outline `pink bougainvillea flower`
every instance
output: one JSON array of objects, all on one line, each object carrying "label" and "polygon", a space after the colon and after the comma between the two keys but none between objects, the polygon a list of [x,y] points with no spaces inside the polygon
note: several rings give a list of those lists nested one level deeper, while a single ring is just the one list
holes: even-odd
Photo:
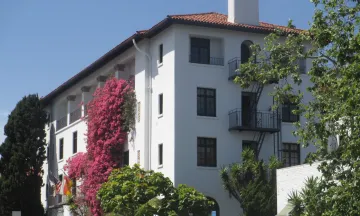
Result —
[{"label": "pink bougainvillea flower", "polygon": [[106,182],[110,174],[113,169],[121,167],[122,163],[122,155],[123,147],[127,139],[127,135],[129,131],[129,126],[124,126],[127,118],[126,113],[126,103],[127,98],[135,98],[133,78],[128,81],[124,80],[119,80],[112,78],[107,81],[103,88],[99,88],[95,91],[93,100],[89,102],[87,113],[88,114],[87,121],[88,130],[87,133],[87,153],[79,153],[74,157],[68,160],[65,167],[70,178],[81,179],[82,183],[79,189],[85,193],[85,201],[89,204],[91,211],[94,216],[100,216],[102,213],[99,200],[97,200],[96,195],[102,183]]}]

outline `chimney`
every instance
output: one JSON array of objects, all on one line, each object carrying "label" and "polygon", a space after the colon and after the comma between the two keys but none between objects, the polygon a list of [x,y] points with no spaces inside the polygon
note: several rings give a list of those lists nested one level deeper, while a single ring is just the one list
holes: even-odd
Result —
[{"label": "chimney", "polygon": [[259,25],[259,0],[228,0],[228,22],[255,25]]}]

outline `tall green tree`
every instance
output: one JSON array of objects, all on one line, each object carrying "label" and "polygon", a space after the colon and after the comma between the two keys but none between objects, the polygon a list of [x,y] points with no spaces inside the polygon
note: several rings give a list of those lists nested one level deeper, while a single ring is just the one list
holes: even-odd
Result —
[{"label": "tall green tree", "polygon": [[235,163],[225,167],[221,170],[220,174],[223,184],[225,190],[229,193],[230,197],[235,198],[239,203],[243,210],[245,216],[272,216],[276,214],[276,171],[282,164],[274,157],[271,157],[268,166],[262,161],[256,159],[254,151],[249,149],[245,149],[242,154],[242,163]]},{"label": "tall green tree", "polygon": [[9,115],[7,124],[5,126],[4,131],[6,138],[4,142],[0,147],[0,176],[0,215],[11,215],[11,211],[21,211],[23,216],[32,215],[43,215],[44,211],[41,201],[41,191],[43,171],[42,167],[43,163],[46,158],[45,153],[45,135],[45,125],[48,121],[47,114],[43,109],[40,101],[37,95],[28,95],[18,102],[15,108]]},{"label": "tall green tree", "polygon": [[[257,45],[253,46],[253,53],[252,60],[257,59],[257,64],[243,64],[240,69],[241,74],[236,81],[243,87],[249,86],[254,81],[264,84],[270,83],[271,79],[279,80],[272,93],[276,101],[275,108],[288,99],[299,106],[299,110],[292,111],[307,118],[304,124],[296,123],[297,129],[294,134],[299,137],[299,143],[307,147],[311,142],[318,148],[317,152],[309,156],[309,162],[316,160],[322,161],[319,167],[323,177],[310,183],[316,193],[304,193],[301,214],[306,215],[324,215],[328,216],[349,215],[359,215],[360,209],[360,186],[359,182],[360,170],[360,126],[359,122],[360,110],[360,37],[359,33],[360,17],[360,1],[348,0],[312,0],[316,8],[309,31],[300,31],[296,34],[291,34],[279,31],[268,36],[263,47]],[[308,71],[306,76],[300,75],[298,61],[301,57],[312,60],[312,66]],[[329,151],[328,140],[337,136],[342,138],[338,147]],[[312,83],[306,91],[301,91],[299,87],[307,76]],[[309,102],[304,100],[304,94],[310,94],[314,98]]]},{"label": "tall green tree", "polygon": [[106,213],[111,213],[120,214],[126,216],[151,216],[155,214],[161,216],[166,216],[189,215],[189,213],[199,216],[206,216],[210,213],[211,208],[214,203],[208,199],[201,193],[192,188],[185,185],[180,185],[176,189],[169,178],[164,177],[162,173],[157,173],[153,171],[146,171],[140,168],[138,164],[133,167],[126,167],[112,171],[108,181],[101,186],[97,196],[101,203],[102,210]]}]

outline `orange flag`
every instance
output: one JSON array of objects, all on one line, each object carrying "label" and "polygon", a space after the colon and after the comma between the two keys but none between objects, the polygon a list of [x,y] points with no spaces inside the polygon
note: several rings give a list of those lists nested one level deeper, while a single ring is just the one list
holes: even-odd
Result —
[{"label": "orange flag", "polygon": [[70,178],[67,176],[64,177],[64,181],[63,194],[66,195],[71,195],[72,182]]}]

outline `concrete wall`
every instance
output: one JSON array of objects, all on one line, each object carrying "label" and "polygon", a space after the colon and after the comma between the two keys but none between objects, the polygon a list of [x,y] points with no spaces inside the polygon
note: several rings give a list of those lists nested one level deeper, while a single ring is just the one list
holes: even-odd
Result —
[{"label": "concrete wall", "polygon": [[278,213],[285,207],[288,202],[289,194],[293,191],[301,191],[307,179],[311,177],[320,177],[321,173],[316,169],[321,163],[315,163],[311,165],[307,164],[301,165],[277,170],[277,211]]}]

